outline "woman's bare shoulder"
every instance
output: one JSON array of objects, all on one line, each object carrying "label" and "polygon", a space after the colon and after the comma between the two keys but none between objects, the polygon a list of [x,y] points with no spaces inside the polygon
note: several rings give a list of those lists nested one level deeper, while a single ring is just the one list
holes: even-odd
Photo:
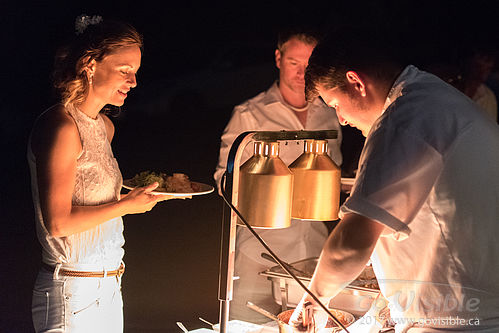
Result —
[{"label": "woman's bare shoulder", "polygon": [[51,107],[42,113],[37,119],[35,123],[35,127],[43,127],[48,126],[54,129],[61,127],[69,126],[73,125],[76,130],[76,125],[73,119],[62,104],[58,104]]},{"label": "woman's bare shoulder", "polygon": [[67,142],[65,143],[78,145],[80,144],[78,128],[77,128],[76,124],[63,105],[55,105],[44,112],[39,116],[34,126],[32,136],[32,145],[33,151],[40,151],[44,145],[45,147],[54,145],[58,140],[67,140]]}]

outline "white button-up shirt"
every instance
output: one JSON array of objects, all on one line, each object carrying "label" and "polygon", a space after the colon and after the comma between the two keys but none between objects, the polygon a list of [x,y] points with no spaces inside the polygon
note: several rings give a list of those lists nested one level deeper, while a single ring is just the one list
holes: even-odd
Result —
[{"label": "white button-up shirt", "polygon": [[[342,138],[340,125],[334,109],[329,107],[317,99],[309,106],[305,128],[295,114],[284,102],[276,82],[268,90],[245,102],[235,107],[230,120],[225,129],[221,138],[221,144],[218,164],[214,176],[218,186],[225,170],[229,151],[236,137],[246,131],[270,131],[293,130],[336,130],[339,137],[335,140],[328,140],[328,154],[339,167],[343,161],[340,148]],[[279,156],[287,166],[303,153],[303,141],[296,141],[281,145]],[[253,155],[253,147],[248,144],[241,160],[241,164]]]},{"label": "white button-up shirt", "polygon": [[[327,106],[321,100],[316,100],[309,105],[305,128],[294,112],[283,101],[278,85],[274,83],[268,90],[234,108],[231,118],[222,135],[219,161],[214,176],[219,188],[222,175],[226,168],[228,154],[233,142],[237,136],[246,131],[316,130],[338,130],[338,139],[328,141],[328,152],[330,156],[337,165],[341,165],[342,159],[340,148],[341,142],[341,129],[334,109]],[[269,281],[257,273],[276,265],[260,257],[261,252],[267,252],[245,227],[238,227],[236,243],[235,274],[239,277],[234,286],[234,300],[240,299],[242,304],[239,312],[236,301],[232,308],[235,318],[250,320],[249,316],[244,316],[242,312],[248,312],[250,316],[253,310],[246,310],[245,301],[251,300],[263,307],[269,306],[273,303]],[[257,229],[259,234],[277,254],[281,259],[290,262],[318,256],[327,237],[327,230],[323,222],[305,222],[292,220],[291,227],[283,229],[273,230]],[[303,140],[297,141],[281,142],[279,156],[287,166],[303,153]],[[245,149],[241,161],[242,165],[253,153],[253,147],[250,143]],[[254,298],[256,293],[260,294],[258,298]],[[248,259],[254,262],[248,265]]]},{"label": "white button-up shirt", "polygon": [[410,332],[434,332],[433,328],[452,329],[472,331],[478,328],[476,318],[481,325],[481,332],[499,332],[499,195],[499,127],[479,111],[477,105],[454,88],[435,77],[409,65],[396,81],[387,99],[386,109],[370,130],[360,159],[358,175],[350,197],[341,208],[341,216],[351,211],[385,224],[385,231],[379,240],[372,257],[373,266],[383,294],[390,302],[391,315],[398,324],[398,331],[403,331],[414,322],[424,324],[425,328],[411,328]]}]

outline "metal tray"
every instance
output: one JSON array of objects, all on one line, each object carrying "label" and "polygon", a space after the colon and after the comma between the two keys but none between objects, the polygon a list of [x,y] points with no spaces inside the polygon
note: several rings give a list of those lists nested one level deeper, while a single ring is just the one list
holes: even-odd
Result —
[{"label": "metal tray", "polygon": [[[350,312],[356,316],[362,316],[370,307],[373,301],[379,293],[379,289],[363,286],[366,284],[375,285],[375,277],[371,266],[366,266],[366,268],[360,276],[348,286],[343,289],[337,296],[332,299],[329,305],[330,307]],[[295,307],[298,303],[305,292],[295,280],[287,273],[280,266],[276,265],[265,271],[258,273],[268,278],[272,283],[272,294],[276,303],[282,306],[284,311],[289,307]],[[308,258],[289,264],[294,267],[297,271],[293,271],[300,281],[307,285],[310,281],[313,273],[317,264],[318,258]]]}]

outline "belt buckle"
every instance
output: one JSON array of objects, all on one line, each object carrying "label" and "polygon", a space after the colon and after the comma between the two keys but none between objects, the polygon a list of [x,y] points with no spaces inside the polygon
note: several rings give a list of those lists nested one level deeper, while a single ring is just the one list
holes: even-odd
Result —
[{"label": "belt buckle", "polygon": [[120,277],[124,274],[125,268],[126,267],[122,264],[121,264],[118,269],[117,272],[117,276]]}]

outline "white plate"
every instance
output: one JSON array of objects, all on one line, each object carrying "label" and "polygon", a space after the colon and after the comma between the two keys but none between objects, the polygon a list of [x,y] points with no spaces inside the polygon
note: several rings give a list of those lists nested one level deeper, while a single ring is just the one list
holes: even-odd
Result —
[{"label": "white plate", "polygon": [[341,180],[341,184],[345,185],[349,185],[353,186],[355,181],[355,178],[346,178],[342,177]]},{"label": "white plate", "polygon": [[[195,192],[175,192],[157,191],[153,191],[149,193],[153,194],[164,194],[178,197],[182,197],[208,194],[214,191],[214,187],[210,185],[197,182],[190,182],[199,186],[200,190]],[[132,185],[131,179],[128,179],[123,181],[123,187],[126,189],[131,190],[135,188],[137,186]]]}]

